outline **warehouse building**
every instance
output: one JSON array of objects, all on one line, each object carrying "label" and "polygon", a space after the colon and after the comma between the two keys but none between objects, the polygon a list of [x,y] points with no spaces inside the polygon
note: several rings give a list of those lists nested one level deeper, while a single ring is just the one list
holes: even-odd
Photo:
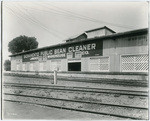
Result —
[{"label": "warehouse building", "polygon": [[148,28],[124,32],[122,33],[117,33],[109,28],[105,26],[103,27],[87,31],[75,37],[67,39],[65,43],[55,45],[36,49],[11,55],[11,70],[14,71],[51,71],[55,70],[62,71],[71,71],[94,72],[148,72]]}]

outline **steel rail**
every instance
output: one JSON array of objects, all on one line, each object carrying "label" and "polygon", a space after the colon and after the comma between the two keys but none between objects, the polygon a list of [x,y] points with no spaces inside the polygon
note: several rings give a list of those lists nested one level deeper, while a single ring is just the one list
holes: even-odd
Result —
[{"label": "steel rail", "polygon": [[141,96],[148,97],[148,91],[139,91],[123,90],[111,89],[95,88],[90,88],[80,87],[76,87],[60,86],[55,86],[45,85],[29,84],[12,83],[11,83],[4,83],[4,86],[19,87],[32,88],[47,89],[59,90],[72,91],[78,91],[85,92],[100,93],[115,94],[124,95]]},{"label": "steel rail", "polygon": [[78,109],[70,108],[59,106],[47,105],[45,104],[35,103],[23,101],[19,101],[11,100],[4,99],[4,101],[14,102],[23,103],[31,104],[43,106],[55,108],[69,110],[82,112],[96,114],[104,115],[117,117],[122,118],[130,119],[139,120],[146,120],[148,119],[138,118],[127,116],[119,115],[108,113],[99,112],[95,111],[84,110]]},{"label": "steel rail", "polygon": [[82,88],[87,89],[91,89],[104,90],[112,90],[117,91],[115,90],[120,91],[124,91],[137,92],[147,93],[149,91],[140,91],[126,90],[113,89],[99,88],[91,88],[87,87],[89,88],[85,87],[80,87],[66,86],[62,86],[58,85],[60,86],[56,85],[45,85],[35,84],[31,84],[17,83],[3,83],[6,84],[11,84],[24,85],[29,85],[38,86],[42,86],[55,87],[68,87],[75,88],[79,88],[84,89]]},{"label": "steel rail", "polygon": [[74,102],[84,103],[97,104],[101,105],[114,106],[126,108],[139,109],[148,110],[148,106],[147,108],[141,107],[136,107],[130,106],[120,105],[114,104],[102,103],[94,101],[87,101],[83,100],[85,101],[79,100],[72,100],[68,99],[54,98],[48,97],[38,96],[28,95],[16,94],[8,93],[4,93],[4,95],[8,95],[19,96],[25,97],[38,98],[44,99],[57,100],[63,101]]}]

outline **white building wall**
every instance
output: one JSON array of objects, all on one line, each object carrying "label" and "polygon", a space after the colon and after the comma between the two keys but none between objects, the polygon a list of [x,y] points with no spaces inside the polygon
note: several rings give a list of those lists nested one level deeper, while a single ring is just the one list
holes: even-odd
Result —
[{"label": "white building wall", "polygon": [[15,71],[16,69],[16,61],[15,57],[11,57],[11,71]]},{"label": "white building wall", "polygon": [[62,59],[61,62],[61,68],[62,70],[60,71],[68,71],[68,64],[67,59]]},{"label": "white building wall", "polygon": [[89,68],[89,62],[90,58],[88,57],[83,57],[85,58],[81,58],[81,71],[90,71]]},{"label": "white building wall", "polygon": [[[138,35],[133,37],[119,37],[114,39],[104,40],[103,43],[103,55],[99,57],[101,58],[104,57],[109,57],[110,66],[109,71],[112,72],[117,72],[121,71],[121,57],[124,55],[138,55],[147,54],[148,56],[148,40],[146,35],[142,36]],[[55,67],[59,67],[59,71],[68,71],[68,63],[69,57],[67,60],[67,58],[65,59],[54,59],[48,60],[45,62],[43,62],[44,69],[40,71],[53,71]],[[22,57],[22,56],[11,57],[11,70],[17,70],[17,65],[18,67],[18,71],[19,71],[23,70]],[[91,71],[90,68],[90,58],[91,58],[95,57],[93,56],[89,57],[81,57],[81,67],[81,71]],[[40,62],[38,61],[34,62],[26,62],[26,71],[28,71],[32,70],[31,67],[30,63],[35,63],[33,66],[33,70],[35,71],[39,71],[40,69]],[[89,36],[96,36],[94,35],[99,34],[100,31],[96,31],[92,33],[88,32],[90,33]],[[102,35],[104,31],[101,31]],[[80,57],[78,57],[79,58],[80,60]],[[108,33],[109,35],[109,32]],[[140,38],[142,39],[139,39]]]},{"label": "white building wall", "polygon": [[45,68],[45,71],[50,71],[50,60],[46,60],[48,61],[45,61],[45,66],[44,64]]},{"label": "white building wall", "polygon": [[[103,56],[110,56],[110,63],[111,61],[110,67],[110,71],[114,71],[119,72],[121,71],[121,56],[124,55],[132,55],[136,54],[134,55],[148,54],[148,44],[147,35],[146,37],[142,39],[137,39],[144,36],[143,35],[141,36],[128,37],[116,39],[115,40],[111,39],[103,41]],[[133,38],[138,38],[136,39],[135,39]],[[130,39],[131,37],[131,41]]]},{"label": "white building wall", "polygon": [[[21,71],[22,69],[22,56],[14,56],[16,57],[11,57],[11,69],[12,71]],[[18,70],[17,70],[17,66],[18,66]]]}]

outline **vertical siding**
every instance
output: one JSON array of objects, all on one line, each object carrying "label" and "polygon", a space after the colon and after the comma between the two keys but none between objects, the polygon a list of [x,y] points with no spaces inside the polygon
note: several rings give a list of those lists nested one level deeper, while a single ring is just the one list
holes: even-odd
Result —
[{"label": "vertical siding", "polygon": [[30,65],[30,61],[29,63],[28,61],[26,67],[27,65],[27,71],[30,71],[30,67],[29,69]]},{"label": "vertical siding", "polygon": [[[143,37],[145,36],[143,35],[136,35],[138,36],[128,37],[121,37],[114,39],[103,40],[103,56],[108,57],[110,57],[110,72],[116,72],[120,71],[120,59],[121,55],[128,55],[133,54],[131,55],[142,54],[148,54],[148,39]],[[11,57],[11,70],[17,70],[17,64],[19,64],[19,70],[22,70],[22,65],[23,67],[22,60],[22,56],[14,56],[16,57]],[[90,57],[82,57],[81,60],[81,71],[90,71],[89,63],[90,61]],[[61,67],[60,71],[68,71],[68,60],[66,59],[51,59],[54,60],[59,60],[61,61],[61,65],[59,64]],[[39,71],[40,62],[38,61],[34,61],[36,62],[26,62],[26,71],[30,71],[30,63],[34,63],[33,69],[35,70],[33,71]],[[44,71],[52,71],[52,64],[51,60],[47,60],[46,62],[43,62],[44,67]],[[91,32],[91,36],[96,36],[94,35],[100,34],[99,31],[94,31],[96,32]],[[105,33],[106,31],[105,35],[110,34],[110,32],[106,30]],[[103,33],[102,30],[101,32]],[[140,38],[142,39],[139,39]]]},{"label": "vertical siding", "polygon": [[19,70],[22,71],[22,67],[23,65],[20,61],[19,66]]},{"label": "vertical siding", "polygon": [[49,62],[49,70],[52,71],[52,63],[50,59]]},{"label": "vertical siding", "polygon": [[45,69],[46,71],[50,71],[50,60],[47,60],[45,63],[45,67],[46,65]]},{"label": "vertical siding", "polygon": [[130,54],[133,53],[131,54],[144,53],[148,53],[148,43],[147,39],[143,40],[139,41],[141,40],[130,40],[127,38],[120,38],[116,40],[117,44],[117,46],[116,50],[118,54]]},{"label": "vertical siding", "polygon": [[[22,71],[27,71],[27,62],[23,62],[22,65]],[[23,64],[25,64],[25,70],[23,70]]]},{"label": "vertical siding", "polygon": [[[60,62],[60,70],[58,71],[68,71],[68,68],[67,59],[51,59],[53,60],[48,60],[46,64],[47,64],[47,71],[53,71],[53,65],[52,64],[56,64],[57,65],[58,64],[59,66],[59,60]],[[52,63],[52,61],[53,61],[53,62]],[[55,62],[56,62],[57,63],[55,63]]]},{"label": "vertical siding", "polygon": [[14,56],[16,57],[12,57],[11,60],[11,70],[16,71],[17,71],[17,64],[19,65],[19,68],[18,72],[20,70],[21,72],[22,68],[22,56]]},{"label": "vertical siding", "polygon": [[16,61],[15,57],[11,57],[11,71],[15,71],[16,69]]},{"label": "vertical siding", "polygon": [[86,58],[81,58],[81,71],[89,71],[89,62],[90,58],[88,57],[84,57]]},{"label": "vertical siding", "polygon": [[61,71],[68,71],[68,64],[67,59],[62,59],[61,62]]},{"label": "vertical siding", "polygon": [[105,56],[115,54],[115,47],[116,49],[115,41],[113,40],[104,40],[103,43],[103,56]]},{"label": "vertical siding", "polygon": [[148,44],[147,39],[143,40],[129,40],[129,37],[123,37],[125,38],[121,38],[113,40],[114,39],[104,40],[103,43],[103,56],[110,56],[110,63],[111,61],[110,67],[110,71],[120,71],[120,57],[121,55],[138,54],[148,54]]},{"label": "vertical siding", "polygon": [[34,71],[38,71],[39,69],[39,62],[37,61],[34,62],[34,68],[33,66]]}]

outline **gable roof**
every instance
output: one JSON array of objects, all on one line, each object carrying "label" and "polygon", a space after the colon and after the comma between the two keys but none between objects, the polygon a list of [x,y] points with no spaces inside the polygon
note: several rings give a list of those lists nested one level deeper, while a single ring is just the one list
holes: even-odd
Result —
[{"label": "gable roof", "polygon": [[113,33],[117,33],[116,32],[106,26],[105,26],[98,28],[86,31],[85,30],[86,33],[98,30],[103,29],[107,29]]},{"label": "gable roof", "polygon": [[66,41],[67,42],[75,39],[83,35],[87,36],[86,33],[81,33],[83,34],[79,34],[71,37],[64,41]]}]

